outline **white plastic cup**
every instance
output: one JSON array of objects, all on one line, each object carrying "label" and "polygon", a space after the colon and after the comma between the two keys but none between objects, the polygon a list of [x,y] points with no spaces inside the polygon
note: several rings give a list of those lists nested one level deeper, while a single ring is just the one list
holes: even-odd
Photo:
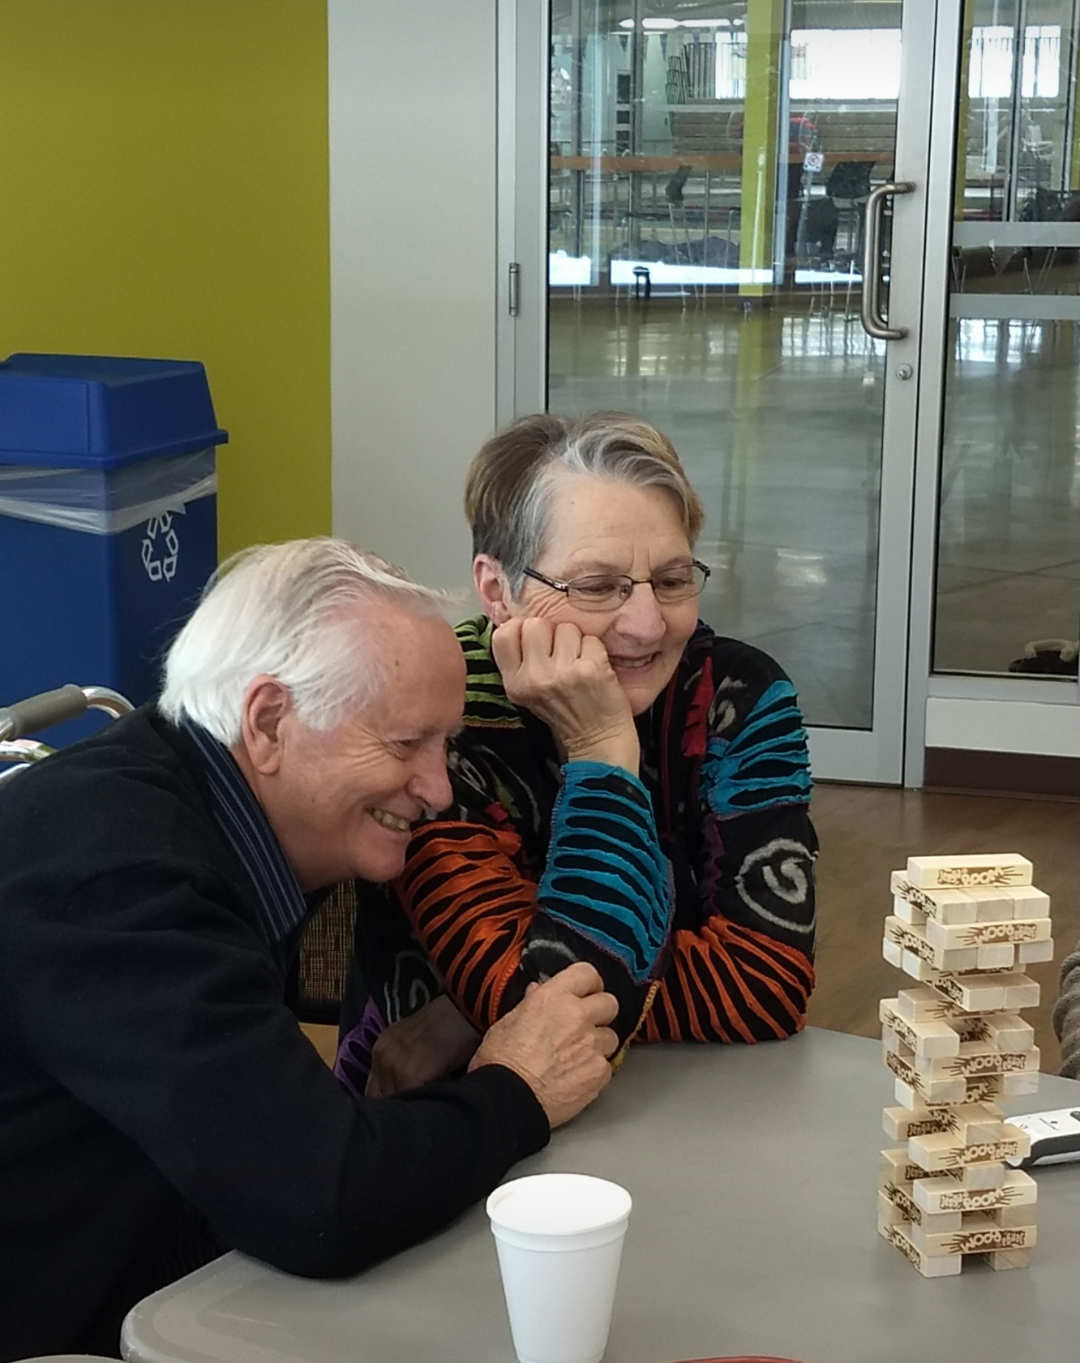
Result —
[{"label": "white plastic cup", "polygon": [[600,1363],[607,1343],[624,1236],[632,1203],[629,1193],[617,1184],[591,1176],[575,1174],[541,1174],[515,1180],[494,1190],[486,1204],[495,1240],[515,1351],[520,1363]]}]

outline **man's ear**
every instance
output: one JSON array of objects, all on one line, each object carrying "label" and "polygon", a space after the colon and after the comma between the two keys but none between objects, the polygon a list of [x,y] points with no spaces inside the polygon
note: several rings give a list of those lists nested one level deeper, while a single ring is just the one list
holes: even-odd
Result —
[{"label": "man's ear", "polygon": [[282,721],[292,708],[291,692],[274,677],[262,674],[253,680],[246,689],[242,707],[240,744],[252,769],[261,775],[274,775],[280,766],[283,747]]},{"label": "man's ear", "polygon": [[485,612],[495,625],[504,624],[510,617],[509,603],[510,599],[509,591],[505,576],[498,561],[487,554],[477,554],[474,560],[473,571],[475,588]]}]

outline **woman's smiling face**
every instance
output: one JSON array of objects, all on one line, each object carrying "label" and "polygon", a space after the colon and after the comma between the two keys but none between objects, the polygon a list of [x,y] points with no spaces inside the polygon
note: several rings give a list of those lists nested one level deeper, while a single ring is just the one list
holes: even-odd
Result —
[{"label": "woman's smiling face", "polygon": [[[640,581],[673,566],[689,564],[693,555],[676,501],[666,490],[590,475],[561,472],[553,485],[548,510],[549,533],[543,550],[531,568],[556,581],[563,582],[593,574],[624,574]],[[567,599],[566,594],[528,578],[518,599],[505,601],[508,616],[541,616],[554,622],[571,621],[585,634],[599,637],[635,716],[648,709],[670,680],[697,622],[698,596],[660,606],[647,582],[636,586],[624,603],[606,611],[582,610]]]}]

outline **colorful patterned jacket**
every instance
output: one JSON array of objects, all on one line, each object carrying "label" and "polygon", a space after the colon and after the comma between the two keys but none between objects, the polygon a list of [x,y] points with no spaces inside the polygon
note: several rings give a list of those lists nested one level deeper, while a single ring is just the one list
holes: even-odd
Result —
[{"label": "colorful patterned jacket", "polygon": [[[579,958],[593,961],[620,1002],[619,1039],[749,1042],[786,1037],[802,1027],[813,979],[815,834],[808,813],[811,788],[806,739],[793,687],[766,653],[698,626],[669,685],[638,722],[642,748],[641,779],[605,763],[573,762],[560,767],[551,733],[542,722],[507,699],[490,650],[491,623],[483,616],[457,626],[468,667],[465,725],[449,759],[456,805],[414,832],[404,873],[392,887],[361,886],[358,950],[362,979],[339,1059],[339,1073],[360,1085],[366,1050],[381,1027],[414,1010],[442,986],[481,1030],[519,1002],[527,984]],[[416,937],[410,944],[401,934],[402,912]],[[426,970],[421,951],[435,967],[436,980]]]}]

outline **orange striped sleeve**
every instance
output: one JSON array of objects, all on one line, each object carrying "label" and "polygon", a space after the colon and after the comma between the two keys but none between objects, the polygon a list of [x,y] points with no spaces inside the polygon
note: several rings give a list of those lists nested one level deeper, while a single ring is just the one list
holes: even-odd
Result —
[{"label": "orange striped sleeve", "polygon": [[678,928],[672,937],[672,959],[661,981],[641,1037],[645,1041],[751,1042],[788,1037],[804,1026],[807,1002],[814,983],[814,969],[803,953],[760,932],[713,915],[698,932]]},{"label": "orange striped sleeve", "polygon": [[509,828],[497,829],[459,822],[434,822],[422,826],[413,837],[404,874],[394,885],[407,916],[456,1003],[479,1029],[487,1028],[518,999],[503,1001],[507,986],[520,965],[522,948],[536,911],[536,887],[518,871],[514,860],[521,848],[521,838]]}]

